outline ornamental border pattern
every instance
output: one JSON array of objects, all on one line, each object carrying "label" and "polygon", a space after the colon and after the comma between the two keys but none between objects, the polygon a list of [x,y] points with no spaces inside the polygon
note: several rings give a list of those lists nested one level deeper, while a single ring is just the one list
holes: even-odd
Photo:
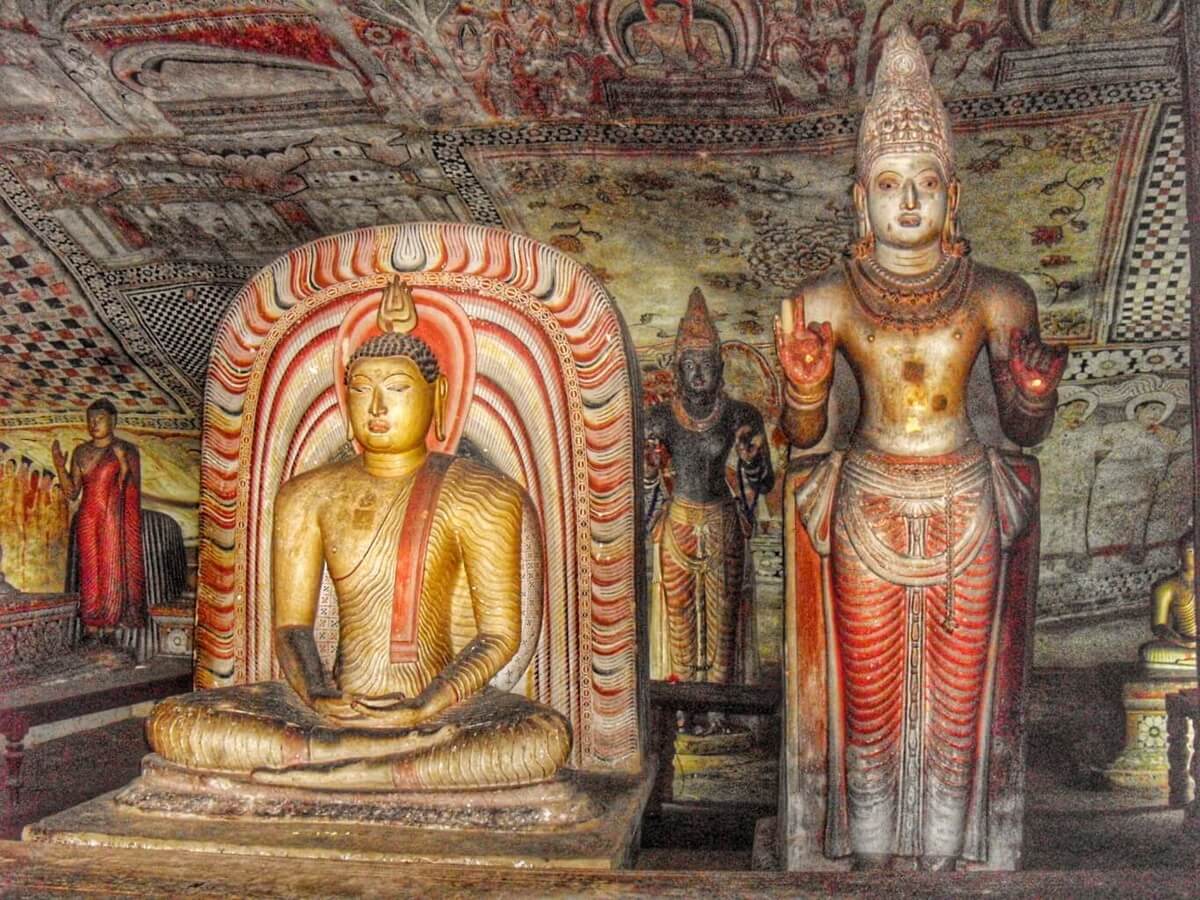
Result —
[{"label": "ornamental border pattern", "polygon": [[[477,223],[505,228],[497,206],[466,160],[464,149],[474,147],[513,147],[571,143],[651,148],[722,147],[777,145],[798,145],[838,138],[850,139],[858,135],[859,113],[828,113],[779,122],[675,123],[628,125],[620,123],[570,123],[483,128],[433,135],[432,154]],[[1178,100],[1182,93],[1179,79],[1152,79],[1113,84],[1085,84],[1038,93],[1026,92],[949,100],[945,105],[953,121],[962,123],[995,121],[1035,115],[1076,112],[1109,106]]]}]

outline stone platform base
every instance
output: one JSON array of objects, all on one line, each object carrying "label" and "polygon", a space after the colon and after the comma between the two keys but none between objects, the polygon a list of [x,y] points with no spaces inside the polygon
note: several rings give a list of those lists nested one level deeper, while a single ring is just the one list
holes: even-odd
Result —
[{"label": "stone platform base", "polygon": [[427,828],[479,828],[513,830],[560,827],[580,824],[601,815],[603,809],[579,785],[577,776],[569,773],[540,784],[497,790],[455,790],[412,792],[376,792],[326,791],[262,784],[220,773],[205,773],[180,767],[152,753],[143,760],[142,775],[113,798],[118,805],[156,814],[228,818],[313,820],[406,825]]},{"label": "stone platform base", "polygon": [[[1196,688],[1196,679],[1139,678],[1125,682],[1123,700],[1126,719],[1125,746],[1116,759],[1102,771],[1104,779],[1112,789],[1168,794],[1169,789],[1169,772],[1167,705],[1168,695]],[[1192,741],[1190,732],[1185,739],[1189,756]]]},{"label": "stone platform base", "polygon": [[[321,818],[301,818],[283,813],[250,815],[226,816],[214,808],[211,815],[146,811],[116,801],[117,795],[135,788],[139,782],[29,825],[22,834],[25,841],[68,845],[318,859],[527,867],[618,868],[631,865],[640,835],[640,822],[652,783],[653,767],[638,776],[604,776],[573,774],[576,789],[593,804],[596,815],[576,824],[535,826],[514,830],[498,827],[423,827],[391,821],[364,821],[362,810],[349,819],[335,818],[327,808]],[[124,799],[148,802],[154,791]],[[553,789],[561,798],[570,794]]]}]

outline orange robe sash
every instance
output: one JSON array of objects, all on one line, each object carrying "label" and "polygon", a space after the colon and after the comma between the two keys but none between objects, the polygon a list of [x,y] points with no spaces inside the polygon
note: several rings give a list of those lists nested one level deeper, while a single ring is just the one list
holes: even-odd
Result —
[{"label": "orange robe sash", "polygon": [[442,484],[454,457],[440,453],[430,453],[415,478],[407,506],[398,541],[390,640],[390,662],[395,663],[412,663],[418,660],[418,613],[423,583],[425,557],[433,520]]}]

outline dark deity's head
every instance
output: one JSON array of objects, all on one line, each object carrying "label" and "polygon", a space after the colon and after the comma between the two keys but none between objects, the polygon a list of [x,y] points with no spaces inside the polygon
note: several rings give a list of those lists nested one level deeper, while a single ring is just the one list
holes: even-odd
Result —
[{"label": "dark deity's head", "polygon": [[705,405],[714,399],[723,386],[723,365],[720,348],[720,341],[708,310],[703,293],[697,288],[691,292],[686,313],[681,320],[675,343],[675,365],[676,389],[686,403]]},{"label": "dark deity's head", "polygon": [[707,401],[714,397],[723,387],[723,362],[718,349],[686,349],[678,353],[676,360],[676,382],[678,391],[689,401]]}]

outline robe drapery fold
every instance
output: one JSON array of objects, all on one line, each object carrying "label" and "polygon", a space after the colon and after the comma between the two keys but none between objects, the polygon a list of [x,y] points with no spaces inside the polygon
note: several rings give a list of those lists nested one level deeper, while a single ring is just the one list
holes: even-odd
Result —
[{"label": "robe drapery fold", "polygon": [[441,453],[430,453],[415,478],[407,504],[398,544],[390,637],[390,662],[395,663],[412,663],[418,660],[418,612],[423,584],[425,556],[434,514],[443,480],[455,457]]},{"label": "robe drapery fold", "polygon": [[654,552],[654,591],[651,620],[655,633],[652,678],[717,683],[751,683],[757,671],[754,642],[752,558],[749,543],[750,525],[734,496],[703,504],[674,496],[667,502],[651,529]]},{"label": "robe drapery fold", "polygon": [[[1015,668],[1005,654],[1024,657],[1026,649],[1009,619],[1027,620],[1026,609],[1007,609],[1010,548],[1022,542],[1036,516],[1036,473],[1028,460],[971,444],[953,454],[931,458],[898,458],[859,449],[831,454],[806,477],[792,499],[805,535],[796,552],[821,561],[824,588],[812,596],[796,595],[795,603],[818,607],[797,616],[797,621],[827,622],[821,635],[797,635],[796,640],[822,643],[830,685],[822,709],[802,714],[801,729],[827,742],[824,855],[833,858],[854,854],[961,857],[977,861],[987,860],[989,801],[988,762],[997,710],[1010,722],[1012,699],[996,700],[998,675],[1010,691]],[[1022,582],[1029,555],[1021,548]],[[1023,583],[1015,596],[1023,602],[1028,596]]]}]

